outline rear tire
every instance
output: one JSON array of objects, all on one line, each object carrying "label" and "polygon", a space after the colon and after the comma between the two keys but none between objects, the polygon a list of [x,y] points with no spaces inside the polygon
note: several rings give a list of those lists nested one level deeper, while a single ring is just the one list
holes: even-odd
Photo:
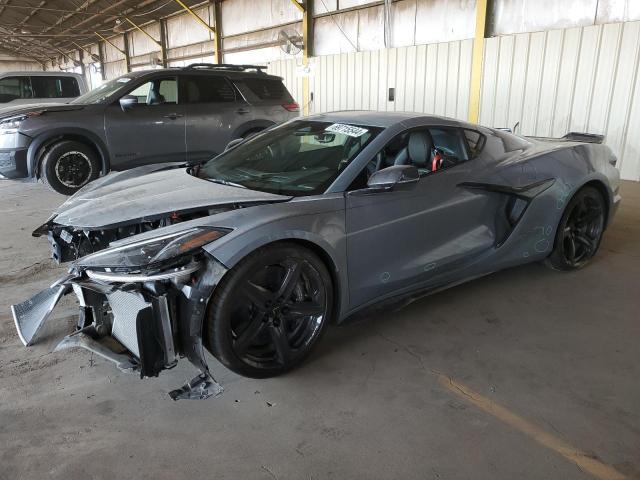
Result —
[{"label": "rear tire", "polygon": [[330,320],[333,304],[333,291],[331,277],[322,260],[312,252],[295,244],[283,242],[259,249],[249,255],[224,276],[210,300],[205,328],[208,348],[218,360],[235,373],[252,378],[267,378],[282,374],[301,364],[318,342]]},{"label": "rear tire", "polygon": [[100,163],[96,152],[89,146],[80,142],[67,140],[56,143],[47,149],[42,159],[41,168],[41,176],[44,182],[53,190],[64,195],[72,195],[83,186],[97,178],[100,173]]},{"label": "rear tire", "polygon": [[605,201],[601,192],[594,187],[588,186],[578,191],[568,203],[558,226],[555,238],[553,251],[545,261],[545,265],[556,270],[566,271],[578,269],[584,267],[596,253],[600,245],[604,229],[605,213]]}]

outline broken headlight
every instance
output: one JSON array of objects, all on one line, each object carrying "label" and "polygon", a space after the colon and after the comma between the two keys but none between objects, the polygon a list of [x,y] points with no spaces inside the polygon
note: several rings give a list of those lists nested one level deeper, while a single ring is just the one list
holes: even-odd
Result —
[{"label": "broken headlight", "polygon": [[225,235],[229,230],[215,228],[197,227],[191,229],[169,234],[154,237],[105,249],[93,254],[88,255],[79,259],[76,265],[86,268],[132,269],[146,267],[151,267],[191,252]]}]

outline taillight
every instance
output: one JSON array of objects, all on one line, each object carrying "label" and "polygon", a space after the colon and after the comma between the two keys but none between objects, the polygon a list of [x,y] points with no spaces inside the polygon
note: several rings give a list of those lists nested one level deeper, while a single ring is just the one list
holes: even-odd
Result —
[{"label": "taillight", "polygon": [[288,103],[282,104],[282,107],[288,111],[293,112],[299,112],[299,107],[298,103],[294,102],[290,102],[292,103]]}]

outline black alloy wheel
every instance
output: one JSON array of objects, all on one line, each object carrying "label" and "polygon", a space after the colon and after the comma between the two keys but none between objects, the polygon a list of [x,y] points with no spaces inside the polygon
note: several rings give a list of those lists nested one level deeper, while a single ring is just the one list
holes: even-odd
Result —
[{"label": "black alloy wheel", "polygon": [[207,331],[210,349],[223,364],[237,373],[250,377],[263,378],[281,374],[300,364],[320,338],[328,321],[333,302],[331,278],[323,262],[312,252],[296,245],[281,243],[261,249],[245,258],[239,265],[227,274],[215,291],[210,303]]},{"label": "black alloy wheel", "polygon": [[78,188],[84,185],[92,173],[92,166],[88,158],[84,153],[77,151],[69,151],[59,157],[55,166],[56,176],[59,181],[64,185],[71,188]]},{"label": "black alloy wheel", "polygon": [[600,244],[605,225],[605,204],[602,194],[595,187],[585,187],[578,192],[567,205],[556,234],[554,249],[546,263],[553,268],[561,270],[569,270],[583,267],[596,253]]},{"label": "black alloy wheel", "polygon": [[55,191],[67,195],[71,195],[85,185],[99,176],[100,172],[100,165],[95,151],[86,144],[75,141],[61,141],[51,146],[44,154],[42,159],[41,176],[46,184]]}]

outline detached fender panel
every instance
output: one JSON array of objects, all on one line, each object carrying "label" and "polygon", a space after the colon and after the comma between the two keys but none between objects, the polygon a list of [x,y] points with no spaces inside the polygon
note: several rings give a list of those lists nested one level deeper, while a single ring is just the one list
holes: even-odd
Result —
[{"label": "detached fender panel", "polygon": [[33,344],[39,331],[55,307],[62,296],[70,292],[71,286],[67,283],[76,276],[74,274],[60,279],[50,287],[40,292],[22,303],[11,306],[12,315],[20,339],[25,346],[29,346]]}]

